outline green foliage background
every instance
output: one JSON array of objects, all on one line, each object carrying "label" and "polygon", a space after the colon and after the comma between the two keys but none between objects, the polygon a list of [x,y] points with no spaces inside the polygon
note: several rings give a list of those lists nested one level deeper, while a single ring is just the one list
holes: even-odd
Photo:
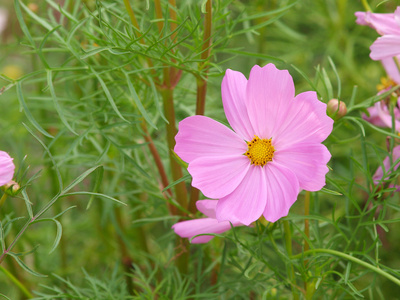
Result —
[{"label": "green foliage background", "polygon": [[[20,171],[18,177],[24,191],[15,197],[9,197],[0,211],[2,245],[8,246],[18,236],[16,245],[1,264],[38,299],[192,299],[196,298],[245,299],[389,299],[400,291],[399,286],[383,274],[399,277],[399,214],[398,195],[384,183],[374,187],[371,176],[397,142],[396,132],[371,126],[361,119],[361,113],[379,99],[375,88],[384,72],[382,65],[369,59],[369,47],[378,35],[373,29],[355,24],[354,11],[365,11],[360,1],[330,0],[235,1],[231,0],[213,0],[212,45],[209,59],[201,60],[203,42],[205,1],[177,1],[177,29],[171,32],[171,18],[157,19],[153,1],[130,1],[141,30],[134,29],[123,1],[40,1],[36,11],[28,8],[29,1],[15,0],[14,4],[1,2],[10,12],[10,22],[1,39],[0,57],[1,115],[0,130],[1,150],[9,152]],[[176,122],[194,114],[196,106],[196,81],[207,78],[206,115],[226,124],[221,102],[220,85],[225,69],[230,68],[248,75],[253,64],[264,65],[271,62],[281,69],[288,69],[294,79],[297,93],[315,89],[323,102],[336,97],[347,104],[349,115],[335,122],[334,131],[325,143],[332,154],[326,189],[311,195],[311,212],[309,217],[304,216],[304,191],[287,216],[292,234],[293,258],[286,250],[284,238],[285,230],[283,221],[272,224],[259,221],[249,228],[236,228],[204,245],[191,245],[187,249],[171,228],[188,211],[173,197],[165,198],[157,169],[145,139],[146,130],[152,138],[166,168],[170,183],[174,181],[170,174],[162,82],[167,68],[173,67],[183,74],[173,91]],[[26,297],[5,272],[0,274],[0,293],[12,300]],[[304,256],[304,219],[310,219],[310,248],[329,250]],[[369,1],[375,12],[393,12],[399,1]],[[190,254],[184,271],[176,262],[186,249]],[[46,222],[31,223],[32,216],[43,211],[40,218]],[[170,215],[167,203],[178,208],[179,215]],[[168,4],[162,0],[163,15],[168,17]],[[184,170],[186,188],[190,188],[190,175]],[[398,171],[393,171],[388,182],[397,181]],[[25,224],[29,224],[20,239],[18,233]],[[164,25],[162,35],[157,28],[158,23]],[[357,260],[363,261],[375,269],[360,264]],[[19,70],[20,74],[13,78],[12,73]]]}]

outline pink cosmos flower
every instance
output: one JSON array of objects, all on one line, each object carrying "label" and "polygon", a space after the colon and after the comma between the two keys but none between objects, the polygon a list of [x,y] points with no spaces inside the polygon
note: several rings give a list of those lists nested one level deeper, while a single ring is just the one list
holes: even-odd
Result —
[{"label": "pink cosmos flower", "polygon": [[325,184],[325,175],[328,171],[327,164],[331,156],[329,151],[322,143],[332,131],[333,121],[326,114],[326,104],[319,101],[315,92],[305,92],[295,96],[293,80],[287,70],[278,70],[272,63],[263,67],[253,66],[248,80],[239,72],[227,70],[222,82],[222,100],[227,119],[234,131],[208,117],[198,115],[189,117],[179,123],[179,131],[175,138],[176,142],[175,151],[181,158],[189,164],[188,170],[192,177],[192,185],[200,190],[208,198],[219,199],[216,209],[216,220],[221,221],[240,222],[246,226],[263,215],[267,221],[273,222],[288,214],[289,209],[296,200],[300,189],[312,191],[320,190]]},{"label": "pink cosmos flower", "polygon": [[[387,14],[383,14],[367,12],[356,12],[355,15],[357,18],[356,22],[360,25],[368,26],[376,30],[380,35],[385,36],[396,36],[400,37],[400,25],[399,21],[400,11],[400,7],[398,7],[394,13]],[[393,57],[397,57],[397,59],[400,59],[400,55],[393,55],[386,57],[378,58],[374,55],[377,55],[376,48],[373,55],[371,51],[371,58],[375,60],[381,60],[382,63],[389,77],[398,84],[400,84],[400,74]],[[376,45],[375,42],[373,46],[375,49]],[[381,40],[378,44],[378,47],[381,42]],[[396,54],[400,54],[400,50],[399,52]]]},{"label": "pink cosmos flower", "polygon": [[[216,233],[217,234],[222,233],[231,229],[231,224],[229,221],[225,221],[219,222],[216,218],[216,212],[217,200],[200,200],[196,202],[197,209],[209,218],[204,218],[185,221],[179,222],[172,226],[176,234],[177,234],[183,238],[191,238],[197,235],[202,234]],[[194,238],[190,243],[206,243],[211,240],[215,236],[208,236],[199,236]],[[232,222],[233,227],[240,226],[244,225],[237,221]]]},{"label": "pink cosmos flower", "polygon": [[[381,166],[379,166],[372,178],[374,182],[375,185],[379,184],[382,180],[386,180],[389,179],[390,175],[392,172],[397,170],[400,165],[400,163],[398,163],[390,170],[391,165],[390,164],[390,160],[389,156],[384,159],[383,164],[386,176],[384,178],[384,172]],[[394,147],[392,153],[392,162],[394,163],[398,160],[400,159],[400,145]],[[396,185],[397,191],[400,191],[400,186]],[[393,187],[394,185],[392,184],[388,187]]]},{"label": "pink cosmos flower", "polygon": [[6,184],[13,178],[14,172],[15,167],[13,163],[13,159],[6,152],[2,151],[0,151],[0,186],[2,186]]},{"label": "pink cosmos flower", "polygon": [[[369,116],[363,115],[363,118],[367,121],[379,127],[383,127],[390,128],[392,127],[392,116],[389,108],[386,102],[383,100],[376,103],[372,107],[368,108]],[[398,98],[397,105],[393,110],[395,119],[395,128],[397,132],[400,132],[400,98]]]},{"label": "pink cosmos flower", "polygon": [[[392,14],[379,14],[368,12],[356,12],[355,14],[357,18],[356,22],[361,25],[366,25],[371,27],[375,29],[383,37],[379,37],[370,47],[371,51],[370,57],[374,60],[378,60],[389,59],[393,61],[393,57],[400,55],[400,7],[397,7],[396,11]],[[386,63],[393,65],[389,60]]]}]

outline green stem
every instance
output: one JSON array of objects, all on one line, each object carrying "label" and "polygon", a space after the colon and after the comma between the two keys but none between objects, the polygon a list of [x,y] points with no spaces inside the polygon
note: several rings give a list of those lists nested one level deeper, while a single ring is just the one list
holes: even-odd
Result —
[{"label": "green stem", "polygon": [[128,291],[131,296],[135,295],[134,294],[134,286],[131,274],[134,272],[133,265],[133,260],[130,255],[127,247],[123,237],[125,229],[124,222],[121,213],[121,207],[115,207],[114,210],[116,220],[117,224],[119,230],[116,230],[116,235],[121,257],[122,264],[125,272],[125,279]]},{"label": "green stem", "polygon": [[25,286],[12,274],[7,270],[4,267],[0,266],[0,271],[1,271],[16,285],[27,298],[33,298],[33,296]]},{"label": "green stem", "polygon": [[[284,229],[285,244],[287,252],[287,253],[289,257],[292,257],[292,239],[290,226],[289,221],[285,220],[283,221]],[[299,300],[298,294],[296,289],[295,274],[294,269],[292,264],[290,262],[290,265],[288,265],[288,273],[291,284],[293,299],[297,300],[298,298]]]},{"label": "green stem", "polygon": [[139,25],[136,18],[133,10],[130,4],[129,0],[123,0],[124,2],[125,7],[128,13],[131,20],[132,25],[138,30],[139,30]]},{"label": "green stem", "polygon": [[366,11],[368,11],[372,12],[372,10],[367,1],[368,0],[361,0],[362,3]]},{"label": "green stem", "polygon": [[163,24],[164,18],[163,20],[162,10],[161,1],[159,0],[155,0],[154,2],[156,17],[158,19],[157,24],[156,22],[160,35],[160,39],[162,36]]},{"label": "green stem", "polygon": [[0,208],[1,208],[8,196],[7,193],[3,193],[3,195],[0,200]]},{"label": "green stem", "polygon": [[[304,213],[305,217],[307,217],[310,213],[310,192],[308,191],[306,191],[305,196],[305,204],[304,202],[305,211]],[[310,237],[309,226],[309,220],[308,218],[305,218],[304,223],[305,228],[304,229],[305,234],[309,240]],[[309,245],[306,239],[304,242],[304,251],[310,250],[309,249]]]},{"label": "green stem", "polygon": [[[164,110],[164,114],[169,123],[166,125],[167,135],[167,141],[169,152],[169,156],[172,175],[174,181],[175,181],[183,177],[183,173],[181,167],[175,158],[173,150],[175,146],[175,136],[177,132],[175,121],[175,114],[173,102],[173,89],[166,89],[162,91]],[[185,184],[186,183],[182,182],[174,186],[176,199],[181,206],[186,209],[187,207],[187,193]]]},{"label": "green stem", "polygon": [[400,286],[400,279],[397,278],[379,268],[374,266],[359,259],[350,255],[335,250],[327,249],[322,249],[318,248],[316,249],[312,249],[298,254],[291,257],[293,259],[300,259],[304,256],[313,255],[311,254],[320,253],[325,253],[334,255],[350,261],[360,265],[373,271],[380,275],[384,276],[385,277],[397,285]]},{"label": "green stem", "polygon": [[398,71],[400,72],[400,63],[398,58],[397,57],[393,57],[393,59],[396,65]]},{"label": "green stem", "polygon": [[[207,89],[207,79],[208,69],[206,65],[210,58],[211,46],[212,15],[212,0],[208,0],[206,4],[206,11],[204,25],[204,29],[203,42],[201,56],[201,61],[198,66],[199,73],[204,69],[204,73],[203,77],[198,76],[196,81],[197,85],[196,113],[196,115],[204,115]],[[196,188],[191,186],[190,199],[188,208],[191,213],[196,213],[197,209],[195,204],[199,197],[200,191]]]}]

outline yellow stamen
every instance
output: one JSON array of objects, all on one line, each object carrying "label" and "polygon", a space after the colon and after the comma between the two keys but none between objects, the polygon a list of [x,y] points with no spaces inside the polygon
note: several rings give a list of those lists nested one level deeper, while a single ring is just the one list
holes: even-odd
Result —
[{"label": "yellow stamen", "polygon": [[261,139],[257,136],[255,136],[253,140],[249,142],[247,142],[248,146],[248,149],[246,153],[243,153],[251,160],[251,164],[261,166],[263,166],[267,164],[267,162],[272,161],[272,159],[274,155],[275,150],[272,144],[271,143],[271,139]]},{"label": "yellow stamen", "polygon": [[390,77],[381,77],[380,84],[379,83],[376,87],[378,91],[382,91],[388,89],[389,89],[397,85]]}]

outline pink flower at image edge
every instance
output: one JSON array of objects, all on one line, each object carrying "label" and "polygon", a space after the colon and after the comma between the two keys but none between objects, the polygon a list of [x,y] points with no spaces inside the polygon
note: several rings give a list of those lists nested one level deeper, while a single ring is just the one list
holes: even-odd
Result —
[{"label": "pink flower at image edge", "polygon": [[381,36],[370,46],[371,52],[370,57],[374,60],[382,60],[394,57],[400,55],[400,7],[397,7],[394,13],[390,14],[383,14],[367,12],[356,12],[355,15],[357,18],[356,22],[360,25],[365,25],[370,27],[376,30]]},{"label": "pink flower at image edge", "polygon": [[[379,184],[381,181],[389,179],[391,173],[397,170],[400,165],[400,163],[397,163],[389,172],[390,166],[391,168],[390,162],[390,158],[388,155],[383,161],[383,165],[385,172],[385,178],[384,176],[384,172],[382,166],[379,166],[374,174],[372,178],[375,185]],[[395,147],[394,146],[392,153],[392,161],[393,163],[400,159],[400,145],[399,145]],[[400,186],[396,186],[398,192],[399,190],[400,192]],[[390,185],[391,188],[394,185]]]},{"label": "pink flower at image edge", "polygon": [[[216,218],[215,213],[218,200],[200,200],[196,202],[197,209],[208,217],[179,222],[172,226],[176,234],[177,234],[183,238],[191,238],[197,235],[202,234],[208,234],[213,233],[217,234],[222,233],[231,229],[231,223],[227,221],[219,222]],[[205,235],[203,236],[199,236],[192,239],[191,243],[206,243],[211,240],[215,236],[209,235]],[[232,223],[233,226],[242,226],[242,224],[237,221]]]},{"label": "pink flower at image edge", "polygon": [[[386,36],[393,37],[397,36],[400,37],[400,23],[397,21],[400,17],[400,7],[398,7],[394,13],[386,13],[386,14],[367,12],[356,12],[355,15],[357,17],[356,22],[357,24],[370,27],[374,29],[382,36]],[[389,77],[393,80],[398,84],[400,84],[400,74],[397,66],[392,57],[397,57],[397,59],[400,59],[400,52],[389,45],[384,45],[387,38],[383,38],[384,48],[388,46],[390,51],[394,51],[395,55],[385,55],[384,52],[380,51],[380,47],[382,46],[382,39],[378,37],[378,40],[371,46],[371,50],[373,50],[373,54],[371,51],[371,58],[375,60],[381,60],[382,63]]]},{"label": "pink flower at image edge", "polygon": [[0,186],[2,186],[9,182],[13,177],[14,173],[15,165],[14,167],[13,159],[6,152],[2,151],[0,151]]},{"label": "pink flower at image edge", "polygon": [[328,150],[322,143],[332,131],[333,121],[326,114],[326,104],[319,101],[315,92],[305,92],[295,96],[293,80],[287,70],[278,70],[272,63],[261,68],[257,65],[252,68],[248,81],[242,73],[227,69],[222,84],[222,100],[227,119],[234,131],[214,120],[204,116],[195,116],[189,117],[180,122],[174,151],[189,165],[188,170],[192,177],[192,185],[200,190],[207,198],[219,199],[216,209],[216,220],[221,221],[238,221],[247,226],[264,214],[266,220],[273,222],[288,214],[289,209],[296,200],[300,189],[312,191],[320,190],[325,184],[325,176],[328,171],[327,164],[331,156]]}]

